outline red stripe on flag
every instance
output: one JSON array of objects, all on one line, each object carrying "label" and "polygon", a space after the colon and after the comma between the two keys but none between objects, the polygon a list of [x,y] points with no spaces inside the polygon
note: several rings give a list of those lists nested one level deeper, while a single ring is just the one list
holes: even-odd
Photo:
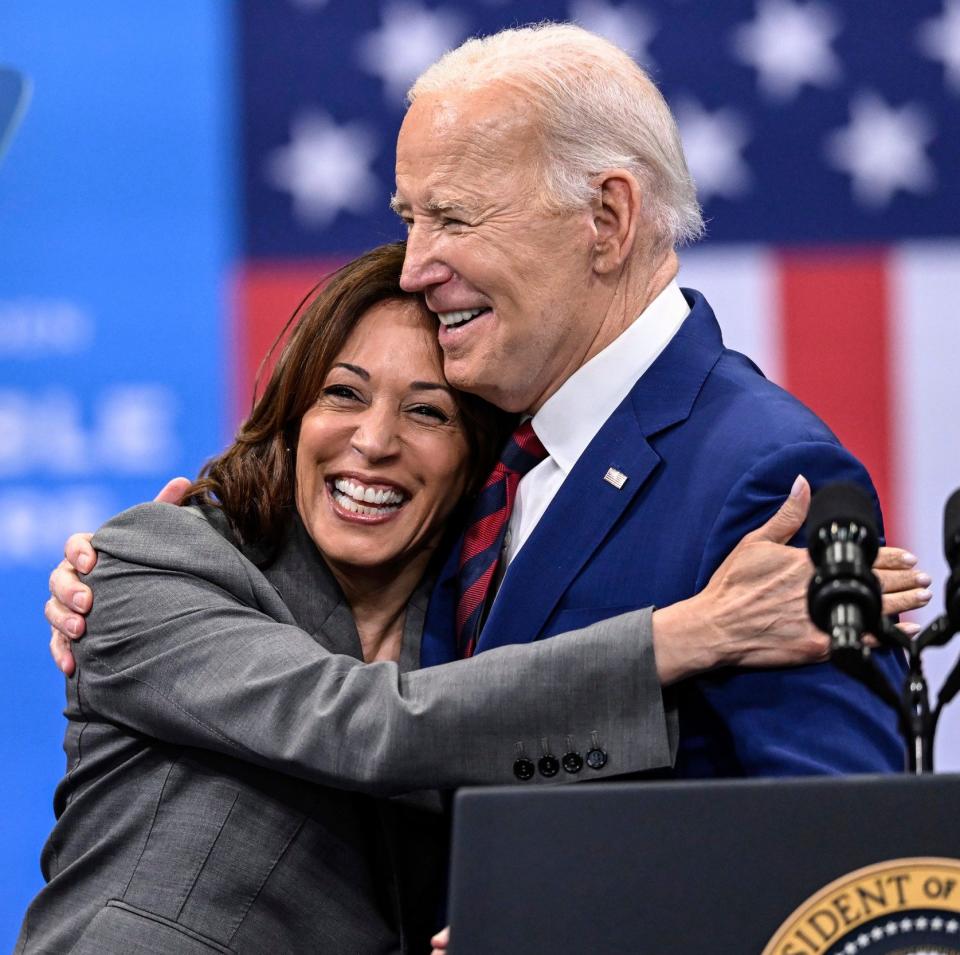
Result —
[{"label": "red stripe on flag", "polygon": [[[237,276],[234,308],[233,405],[237,418],[245,418],[250,412],[254,384],[261,363],[286,322],[306,294],[318,283],[342,265],[343,259],[293,263],[250,262],[242,266]],[[261,374],[261,391],[273,366],[272,361]],[[279,352],[277,348],[271,358],[275,360]]]},{"label": "red stripe on flag", "polygon": [[780,256],[778,275],[783,334],[785,386],[813,409],[868,469],[880,496],[888,540],[897,540],[896,493],[893,454],[889,341],[889,294],[885,251],[844,251],[833,249],[823,252],[791,252]]}]

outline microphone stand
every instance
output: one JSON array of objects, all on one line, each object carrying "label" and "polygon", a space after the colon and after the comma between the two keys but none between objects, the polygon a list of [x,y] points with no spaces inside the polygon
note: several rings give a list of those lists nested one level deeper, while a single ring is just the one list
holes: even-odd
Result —
[{"label": "microphone stand", "polygon": [[[920,634],[916,640],[908,640],[906,646],[908,665],[908,675],[903,688],[903,701],[908,714],[908,771],[915,775],[933,772],[933,734],[934,728],[929,700],[929,690],[922,664]],[[888,629],[896,629],[893,625],[886,623]]]},{"label": "microphone stand", "polygon": [[862,644],[842,646],[833,651],[832,658],[838,668],[865,685],[898,713],[902,730],[908,744],[908,772],[914,775],[933,773],[933,745],[937,724],[943,708],[960,691],[960,659],[956,664],[944,683],[934,708],[930,706],[928,685],[922,663],[922,652],[928,645],[943,646],[950,640],[956,631],[945,614],[937,618],[912,640],[885,617],[878,640],[882,646],[897,648],[905,652],[908,665],[908,674],[901,692],[897,693],[871,657],[871,648]]}]

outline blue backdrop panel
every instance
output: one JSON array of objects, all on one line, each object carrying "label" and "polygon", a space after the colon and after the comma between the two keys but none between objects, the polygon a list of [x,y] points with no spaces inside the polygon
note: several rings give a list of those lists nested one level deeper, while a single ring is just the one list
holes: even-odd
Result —
[{"label": "blue backdrop panel", "polygon": [[22,70],[34,80],[33,100],[0,168],[0,592],[3,610],[0,665],[6,675],[0,756],[5,772],[0,819],[0,949],[11,949],[25,906],[40,886],[39,850],[53,822],[51,794],[65,764],[56,742],[62,735],[63,680],[50,663],[41,611],[49,572],[70,530],[95,527],[107,515],[151,496],[172,474],[191,473],[222,443],[224,431],[224,280],[234,247],[230,5],[192,0],[142,5],[113,0],[95,6],[26,0],[0,5],[0,62]]}]

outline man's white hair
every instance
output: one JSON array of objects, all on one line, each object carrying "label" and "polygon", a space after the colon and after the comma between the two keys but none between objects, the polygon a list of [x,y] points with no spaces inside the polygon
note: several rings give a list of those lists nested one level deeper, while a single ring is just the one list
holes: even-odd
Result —
[{"label": "man's white hair", "polygon": [[676,123],[662,95],[647,74],[622,50],[600,37],[572,24],[542,23],[468,40],[426,69],[406,94],[411,105],[422,94],[475,90],[497,81],[512,88],[537,110],[544,137],[543,200],[556,209],[580,208],[597,196],[596,176],[606,169],[625,168],[636,177],[643,193],[643,212],[657,245],[675,246],[697,239],[705,230],[693,180],[688,171]]}]

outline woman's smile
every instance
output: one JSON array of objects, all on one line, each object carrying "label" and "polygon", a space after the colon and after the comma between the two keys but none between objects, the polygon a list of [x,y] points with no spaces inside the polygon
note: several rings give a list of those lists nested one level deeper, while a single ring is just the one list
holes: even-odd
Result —
[{"label": "woman's smile", "polygon": [[326,485],[335,512],[344,520],[366,523],[383,522],[391,520],[409,500],[409,495],[396,485],[379,481],[375,477],[368,480],[357,476],[345,475],[326,479]]}]

